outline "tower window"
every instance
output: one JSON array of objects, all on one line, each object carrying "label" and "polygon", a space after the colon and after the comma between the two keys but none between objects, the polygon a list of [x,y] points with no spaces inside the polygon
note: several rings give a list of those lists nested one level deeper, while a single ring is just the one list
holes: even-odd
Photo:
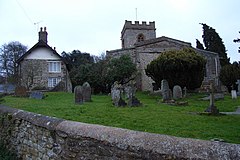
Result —
[{"label": "tower window", "polygon": [[137,42],[145,41],[144,40],[144,35],[143,34],[139,34],[137,37]]}]

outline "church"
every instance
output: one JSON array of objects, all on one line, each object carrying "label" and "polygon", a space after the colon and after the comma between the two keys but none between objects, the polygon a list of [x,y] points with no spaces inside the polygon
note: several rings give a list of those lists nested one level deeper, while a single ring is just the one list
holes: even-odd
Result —
[{"label": "church", "polygon": [[178,50],[184,48],[191,48],[195,50],[199,54],[203,56],[207,61],[205,69],[206,69],[204,79],[202,83],[202,88],[204,85],[208,85],[210,81],[214,81],[215,87],[221,88],[220,87],[219,75],[220,71],[220,63],[218,53],[203,50],[192,47],[190,43],[175,39],[163,36],[161,37],[156,37],[156,33],[155,22],[149,22],[148,24],[144,21],[140,23],[137,21],[134,22],[125,20],[125,23],[121,32],[121,41],[122,47],[121,49],[111,50],[106,52],[108,58],[115,58],[119,57],[124,54],[129,54],[132,60],[136,65],[139,73],[136,79],[137,89],[144,91],[153,91],[153,85],[154,81],[146,75],[145,70],[148,64],[159,56],[163,52],[171,50]]}]

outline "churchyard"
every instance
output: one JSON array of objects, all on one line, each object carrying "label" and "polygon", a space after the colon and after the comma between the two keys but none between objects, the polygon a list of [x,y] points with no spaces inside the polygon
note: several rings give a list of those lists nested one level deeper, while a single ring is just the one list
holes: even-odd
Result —
[{"label": "churchyard", "polygon": [[[70,120],[94,124],[124,128],[140,131],[155,133],[171,135],[179,137],[184,137],[208,140],[218,140],[227,142],[240,144],[240,138],[239,134],[240,130],[240,115],[224,115],[212,116],[205,114],[201,114],[209,105],[209,100],[202,100],[200,99],[207,96],[203,93],[190,93],[184,98],[177,101],[181,102],[184,101],[188,104],[179,106],[162,103],[162,97],[158,95],[151,95],[146,92],[137,92],[136,97],[141,101],[142,105],[137,107],[131,107],[127,106],[123,107],[117,107],[113,105],[110,95],[91,95],[91,102],[86,102],[79,104],[75,103],[75,97],[73,93],[55,92],[47,92],[44,99],[27,98],[23,98],[12,96],[8,96],[4,97],[3,105],[41,114],[60,118]],[[234,112],[240,104],[240,98],[232,99],[230,95],[225,95],[224,98],[214,102],[220,112]]]}]

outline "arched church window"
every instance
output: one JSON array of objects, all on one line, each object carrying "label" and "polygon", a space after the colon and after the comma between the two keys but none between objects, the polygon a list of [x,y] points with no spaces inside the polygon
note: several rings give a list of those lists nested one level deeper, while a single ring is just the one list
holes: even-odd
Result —
[{"label": "arched church window", "polygon": [[137,42],[145,41],[144,40],[144,35],[143,34],[139,34],[137,37]]}]

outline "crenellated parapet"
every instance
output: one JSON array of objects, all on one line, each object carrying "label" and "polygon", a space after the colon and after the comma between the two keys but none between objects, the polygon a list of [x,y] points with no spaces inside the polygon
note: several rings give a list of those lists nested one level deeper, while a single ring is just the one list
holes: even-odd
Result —
[{"label": "crenellated parapet", "polygon": [[131,21],[129,21],[125,20],[125,24],[123,28],[121,34],[122,32],[122,36],[123,35],[126,29],[131,29],[146,30],[156,30],[155,25],[155,21],[147,23],[146,21],[142,21],[140,24],[139,21],[134,21],[134,23]]}]

